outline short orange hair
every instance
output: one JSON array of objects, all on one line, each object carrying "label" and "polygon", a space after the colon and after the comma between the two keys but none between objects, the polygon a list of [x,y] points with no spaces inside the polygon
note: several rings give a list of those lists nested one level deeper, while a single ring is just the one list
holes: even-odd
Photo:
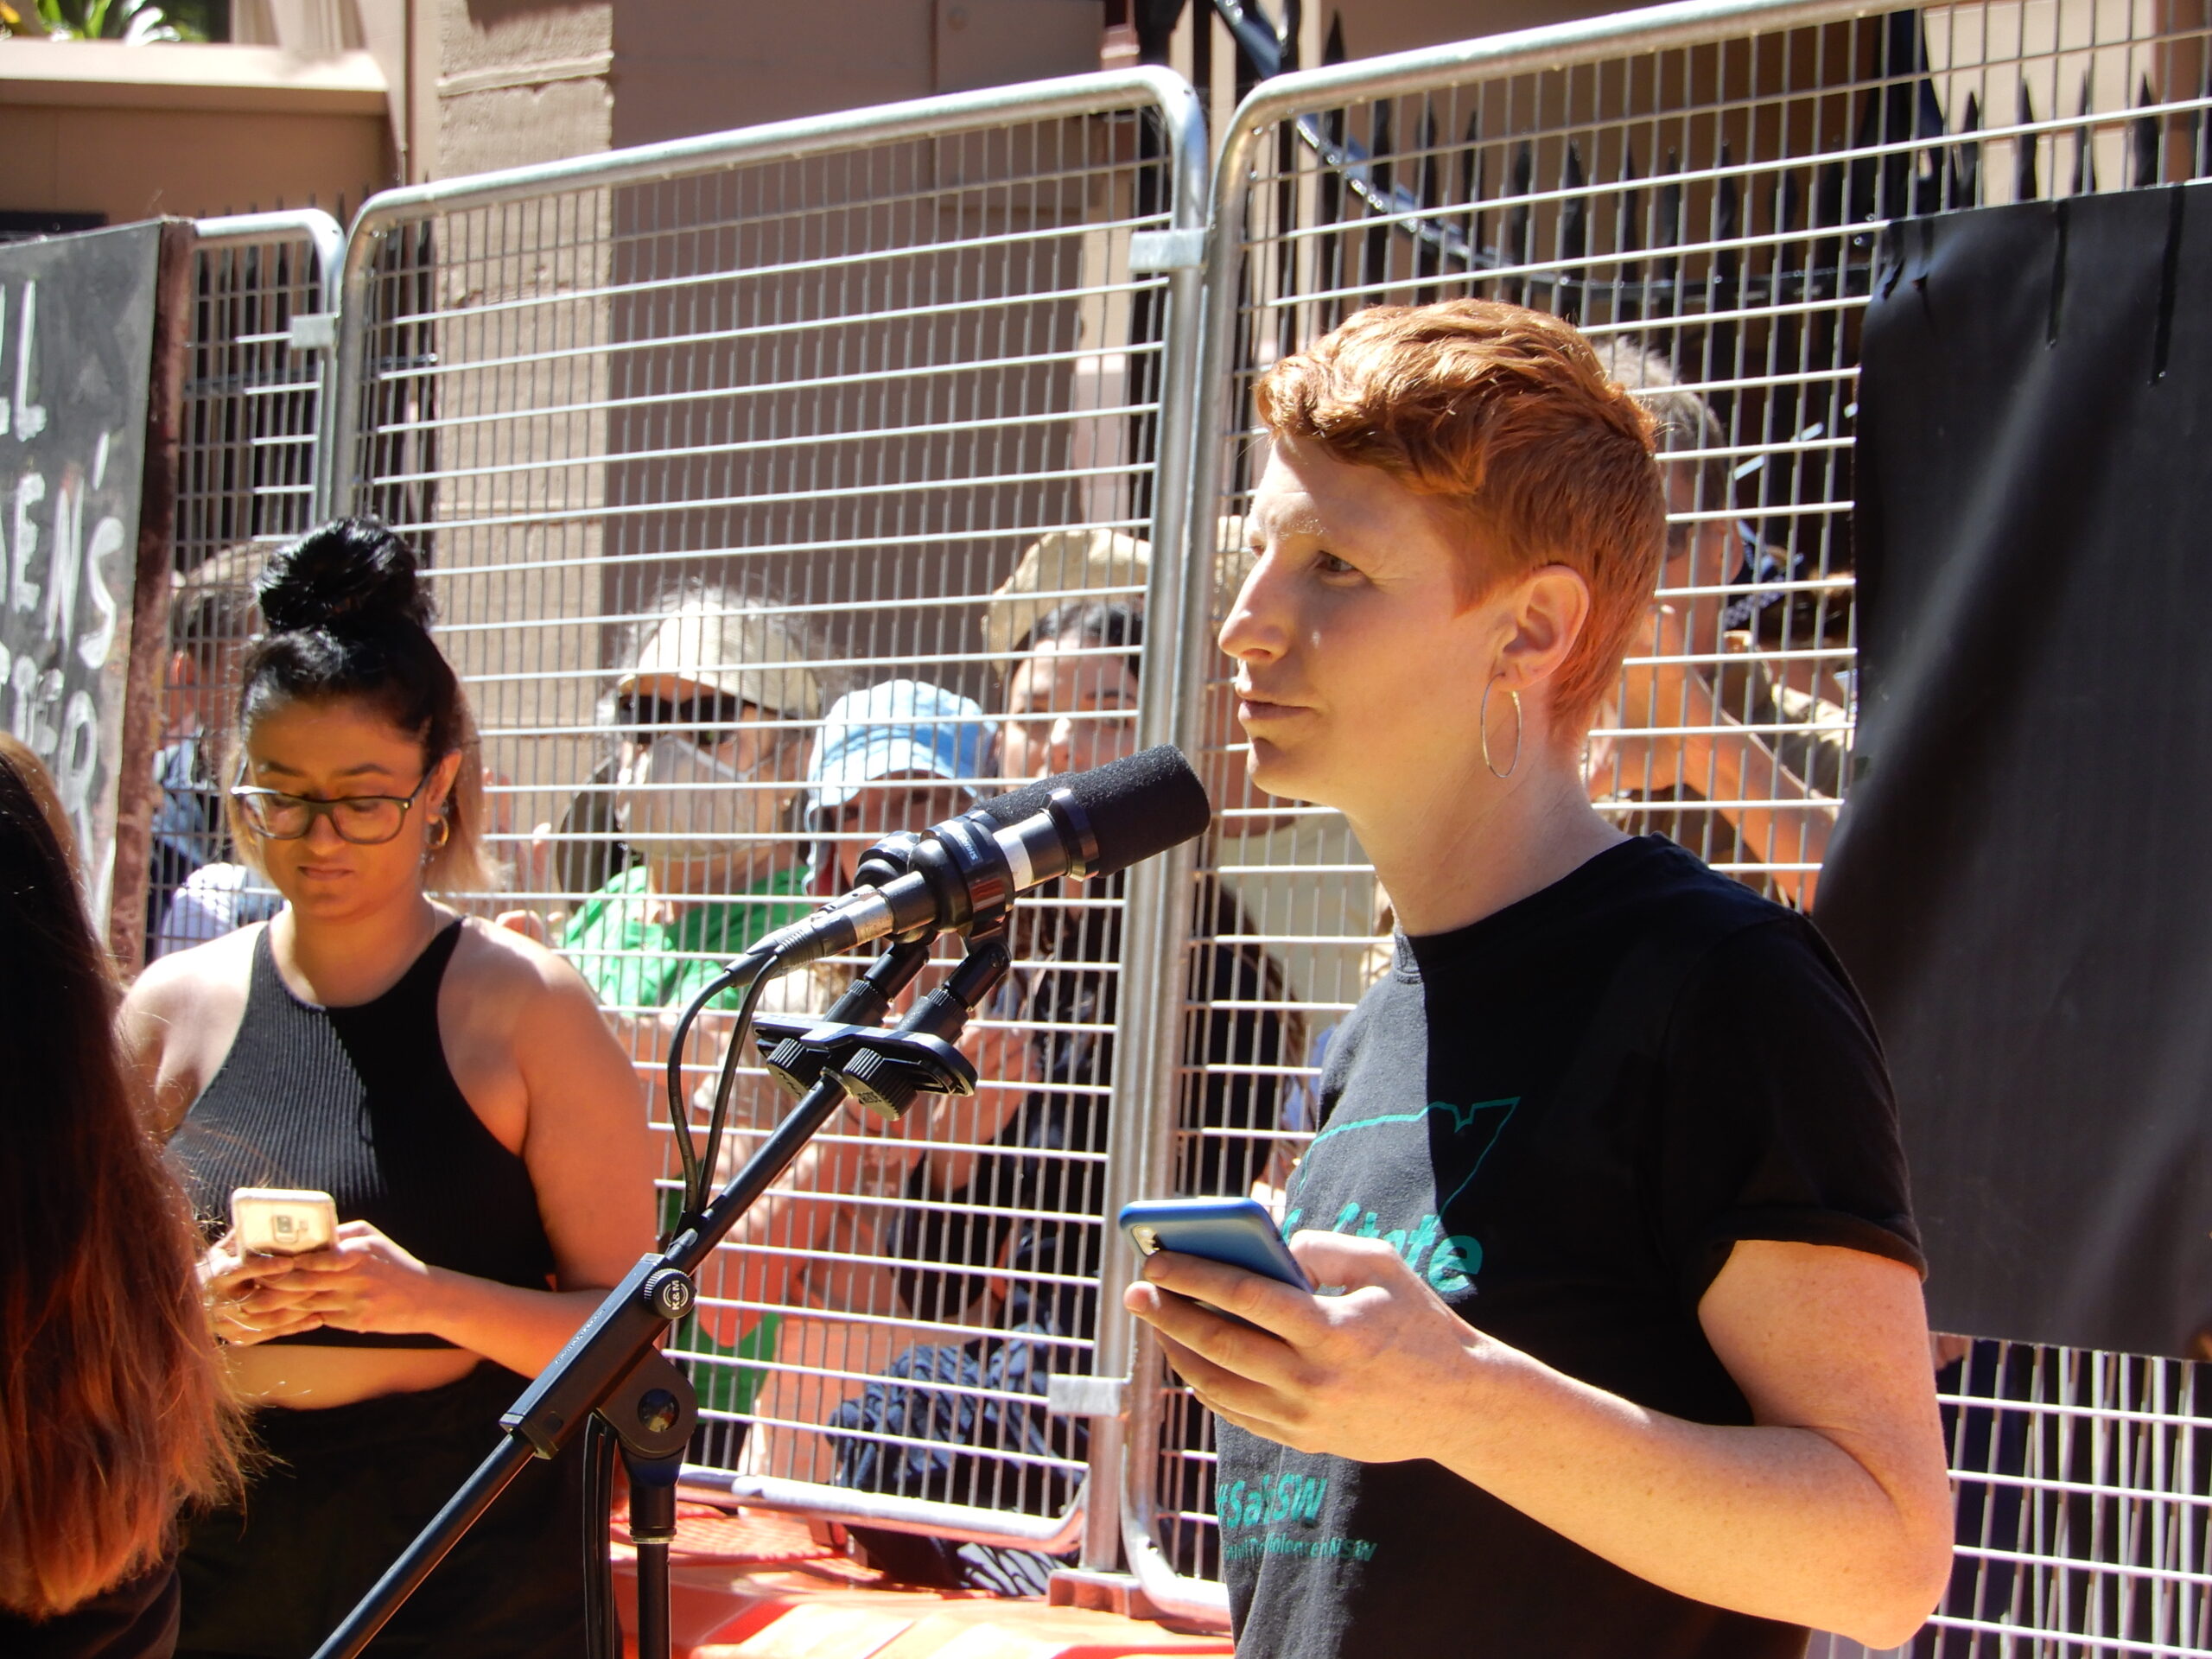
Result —
[{"label": "short orange hair", "polygon": [[1646,613],[1663,563],[1666,497],[1654,453],[1655,423],[1633,397],[1609,378],[1584,335],[1554,316],[1500,302],[1463,298],[1422,307],[1378,306],[1359,312],[1316,343],[1273,365],[1255,387],[1258,416],[1270,433],[1313,442],[1339,461],[1383,469],[1419,493],[1441,498],[1459,510],[1471,530],[1461,602],[1470,604],[1541,565],[1556,563],[1577,570],[1590,588],[1592,613],[1552,686],[1549,707],[1560,728],[1584,732],[1614,686],[1631,634]]}]

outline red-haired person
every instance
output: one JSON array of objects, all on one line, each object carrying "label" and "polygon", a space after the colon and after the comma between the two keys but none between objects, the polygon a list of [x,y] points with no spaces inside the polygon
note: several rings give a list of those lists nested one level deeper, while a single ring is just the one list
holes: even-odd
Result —
[{"label": "red-haired person", "polygon": [[176,1523],[181,1506],[222,1497],[237,1484],[240,1420],[201,1306],[191,1213],[149,1130],[111,1028],[118,988],[81,904],[61,806],[39,763],[13,738],[0,737],[0,1042],[10,1074],[0,1100],[0,1650],[14,1659],[161,1659],[173,1651],[177,1627]]},{"label": "red-haired person", "polygon": [[1344,811],[1397,908],[1396,962],[1338,1031],[1321,1083],[1322,1125],[1288,1186],[1284,1229],[1319,1296],[1185,1255],[1154,1255],[1128,1299],[1223,1424],[1216,1498],[1239,1653],[1275,1659],[1388,1656],[1780,1656],[1802,1653],[1809,1625],[1889,1648],[1919,1627],[1947,1580],[1951,1514],[1921,1290],[1922,1263],[1887,1077],[1865,1009],[1813,926],[1658,837],[1626,837],[1592,809],[1579,765],[1584,735],[1652,598],[1666,509],[1648,419],[1568,325],[1516,307],[1465,302],[1368,310],[1262,378],[1257,410],[1274,442],[1250,519],[1258,558],[1224,626],[1259,788]]}]

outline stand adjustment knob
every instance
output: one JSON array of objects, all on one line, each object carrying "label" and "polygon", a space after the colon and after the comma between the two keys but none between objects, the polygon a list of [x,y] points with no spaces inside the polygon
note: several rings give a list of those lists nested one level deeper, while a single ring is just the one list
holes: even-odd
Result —
[{"label": "stand adjustment knob", "polygon": [[801,1097],[817,1079],[823,1067],[819,1060],[813,1059],[805,1046],[795,1038],[784,1038],[766,1055],[764,1063],[772,1079],[787,1093]]},{"label": "stand adjustment knob", "polygon": [[880,1117],[895,1120],[904,1115],[918,1091],[910,1078],[909,1069],[888,1055],[874,1050],[863,1050],[835,1075],[854,1099]]},{"label": "stand adjustment knob", "polygon": [[672,1323],[682,1319],[691,1311],[696,1299],[696,1287],[684,1273],[671,1268],[656,1274],[647,1280],[643,1288],[646,1300],[662,1317]]}]

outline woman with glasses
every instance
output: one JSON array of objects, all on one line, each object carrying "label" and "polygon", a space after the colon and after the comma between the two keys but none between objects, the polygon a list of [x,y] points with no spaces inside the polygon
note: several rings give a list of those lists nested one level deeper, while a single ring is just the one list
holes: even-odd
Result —
[{"label": "woman with glasses", "polygon": [[[156,962],[129,995],[122,1020],[213,1243],[200,1266],[211,1316],[270,1456],[238,1505],[194,1523],[182,1554],[182,1655],[280,1656],[311,1651],[496,1442],[498,1417],[651,1243],[652,1150],[631,1068],[576,974],[550,952],[515,933],[460,918],[429,893],[482,887],[473,726],[456,678],[427,632],[431,609],[410,549],[373,522],[327,525],[273,559],[258,588],[268,631],[245,658],[238,709],[242,780],[230,798],[237,843],[287,901],[275,919]],[[401,1612],[386,1637],[412,1652],[582,1650],[581,1508],[569,1459],[529,1467]],[[341,1222],[331,1247],[292,1257],[247,1254],[223,1227],[235,1189],[250,1185],[327,1192]]]}]

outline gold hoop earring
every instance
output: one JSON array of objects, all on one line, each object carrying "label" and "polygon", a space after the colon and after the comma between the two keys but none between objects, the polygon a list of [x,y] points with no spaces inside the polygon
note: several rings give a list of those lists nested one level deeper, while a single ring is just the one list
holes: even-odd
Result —
[{"label": "gold hoop earring", "polygon": [[1478,713],[1482,755],[1486,766],[1493,776],[1502,780],[1510,778],[1516,769],[1521,754],[1523,735],[1523,717],[1521,700],[1516,690],[1509,690],[1516,716],[1516,737],[1512,758],[1505,770],[1500,772],[1491,758],[1489,737],[1487,712],[1489,697],[1496,682],[1494,678],[1485,684]]},{"label": "gold hoop earring", "polygon": [[426,854],[433,855],[443,849],[451,839],[452,825],[449,812],[442,811],[433,822],[435,837],[426,842]]}]

